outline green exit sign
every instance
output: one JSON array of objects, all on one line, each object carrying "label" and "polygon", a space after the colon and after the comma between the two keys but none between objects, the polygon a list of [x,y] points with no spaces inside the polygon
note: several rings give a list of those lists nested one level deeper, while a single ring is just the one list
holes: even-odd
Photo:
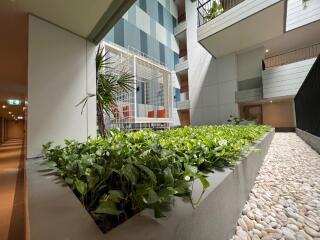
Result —
[{"label": "green exit sign", "polygon": [[8,105],[21,105],[21,100],[17,99],[8,99],[7,101]]}]

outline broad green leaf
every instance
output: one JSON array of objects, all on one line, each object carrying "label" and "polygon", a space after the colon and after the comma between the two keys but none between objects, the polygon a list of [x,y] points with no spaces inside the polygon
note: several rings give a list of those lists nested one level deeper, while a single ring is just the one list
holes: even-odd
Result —
[{"label": "broad green leaf", "polygon": [[197,174],[198,170],[198,169],[197,167],[186,164],[185,165],[185,171],[186,175],[193,176]]},{"label": "broad green leaf", "polygon": [[198,176],[198,177],[202,184],[203,188],[203,189],[207,189],[210,185],[209,181],[206,179],[207,178],[201,175]]},{"label": "broad green leaf", "polygon": [[159,198],[156,192],[152,189],[151,188],[148,192],[147,196],[144,199],[145,203],[150,204],[156,203],[159,199]]},{"label": "broad green leaf", "polygon": [[98,156],[102,156],[103,152],[103,150],[102,149],[98,149],[96,152],[97,157]]},{"label": "broad green leaf", "polygon": [[48,168],[55,169],[57,167],[57,163],[53,161],[50,161],[46,164],[50,167]]},{"label": "broad green leaf", "polygon": [[164,176],[165,184],[169,186],[172,186],[174,183],[174,178],[172,174],[171,170],[168,166],[165,170],[164,168]]},{"label": "broad green leaf", "polygon": [[179,180],[175,181],[175,188],[174,188],[177,192],[177,194],[181,194],[182,195],[186,194],[190,192],[190,183],[182,180]]},{"label": "broad green leaf", "polygon": [[78,179],[76,179],[75,182],[74,181],[77,190],[81,195],[85,195],[87,191],[87,184]]},{"label": "broad green leaf", "polygon": [[95,169],[97,170],[100,175],[102,175],[106,172],[105,171],[104,167],[101,166],[97,164],[94,164]]},{"label": "broad green leaf", "polygon": [[97,208],[96,207],[95,213],[102,214],[114,215],[118,215],[123,211],[119,211],[117,208],[116,204],[110,200],[105,200],[107,201],[101,201]]},{"label": "broad green leaf", "polygon": [[88,188],[91,189],[95,187],[95,186],[99,181],[99,177],[97,176],[89,175],[91,176],[87,176]]},{"label": "broad green leaf", "polygon": [[74,184],[72,183],[74,182],[72,178],[68,177],[66,177],[65,180],[66,183],[70,185]]},{"label": "broad green leaf", "polygon": [[137,177],[138,179],[136,168],[131,164],[126,164],[123,169],[123,173],[128,179],[130,181],[134,184],[137,182]]},{"label": "broad green leaf", "polygon": [[124,198],[124,194],[119,190],[111,190],[107,193],[109,193],[109,199],[112,201],[117,203],[121,201],[120,200]]},{"label": "broad green leaf", "polygon": [[174,194],[175,194],[178,192],[172,188],[168,187],[168,188],[161,189],[158,194],[159,197],[162,203],[164,201],[167,202],[173,200]]},{"label": "broad green leaf", "polygon": [[157,183],[157,179],[156,176],[152,170],[149,170],[151,169],[143,165],[139,164],[135,164],[137,167],[144,171],[147,175],[153,182],[153,183]]}]

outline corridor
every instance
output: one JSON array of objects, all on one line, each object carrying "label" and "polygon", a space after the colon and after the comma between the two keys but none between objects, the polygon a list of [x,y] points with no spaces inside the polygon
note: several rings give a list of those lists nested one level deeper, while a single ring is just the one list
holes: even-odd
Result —
[{"label": "corridor", "polygon": [[25,235],[25,205],[24,198],[25,200],[24,175],[24,145],[22,139],[10,139],[0,145],[0,216],[0,240],[4,240],[8,239],[13,240],[19,239],[23,240]]}]

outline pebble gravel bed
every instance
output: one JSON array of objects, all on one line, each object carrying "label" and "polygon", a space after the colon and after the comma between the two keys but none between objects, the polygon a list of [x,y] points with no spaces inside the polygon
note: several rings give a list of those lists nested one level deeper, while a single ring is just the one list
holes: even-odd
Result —
[{"label": "pebble gravel bed", "polygon": [[268,153],[256,179],[254,186],[244,207],[235,230],[235,235],[229,240],[278,240],[320,240],[320,156],[308,145],[294,133],[276,133],[272,142]]}]

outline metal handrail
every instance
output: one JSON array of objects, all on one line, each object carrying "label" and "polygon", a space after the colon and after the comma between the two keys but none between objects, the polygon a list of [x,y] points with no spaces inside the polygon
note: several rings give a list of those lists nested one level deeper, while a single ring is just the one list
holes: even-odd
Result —
[{"label": "metal handrail", "polygon": [[[206,0],[208,1],[202,0],[198,0],[197,10],[198,14],[198,27],[199,27],[213,19],[219,15],[231,9],[237,5],[244,1],[245,0]],[[216,16],[210,16],[210,12],[213,6],[213,3],[215,2],[222,5],[223,11],[219,13],[218,12]]]},{"label": "metal handrail", "polygon": [[265,67],[268,68],[279,66],[296,62],[300,61],[317,57],[320,53],[320,43],[318,43],[310,46],[298,49],[293,50],[288,52],[273,56],[264,59]]}]

